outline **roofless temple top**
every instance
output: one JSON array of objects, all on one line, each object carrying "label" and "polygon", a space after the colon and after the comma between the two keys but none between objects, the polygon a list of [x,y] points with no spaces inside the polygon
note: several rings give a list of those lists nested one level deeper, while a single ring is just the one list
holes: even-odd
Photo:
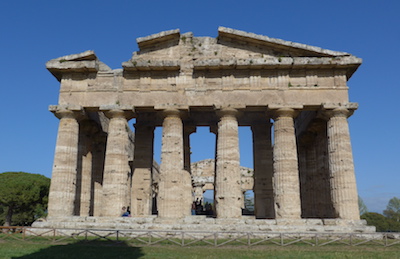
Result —
[{"label": "roofless temple top", "polygon": [[[99,60],[92,50],[51,60],[45,65],[60,83],[59,103],[49,108],[60,120],[49,201],[48,218],[44,226],[86,227],[89,221],[97,227],[125,226],[134,229],[141,218],[141,228],[166,229],[172,222],[184,228],[196,220],[205,226],[218,226],[230,219],[232,230],[239,230],[246,218],[246,229],[259,229],[267,224],[270,231],[344,231],[372,231],[359,219],[358,199],[348,124],[347,119],[358,106],[349,101],[347,82],[361,63],[361,59],[349,54],[220,27],[217,38],[205,37],[194,37],[192,33],[181,34],[179,30],[167,31],[137,39],[139,50],[127,61],[122,63],[122,69],[111,69]],[[190,214],[195,190],[198,198],[201,182],[195,181],[191,171],[190,148],[190,134],[196,131],[196,126],[207,126],[216,136],[215,160],[213,218],[202,219]],[[254,180],[255,216],[242,216],[243,194],[240,166],[238,130],[239,126],[250,126],[253,133]],[[153,160],[155,127],[162,127],[161,165],[157,165]],[[129,206],[132,218],[121,218],[121,211]],[[128,122],[135,117],[134,132],[130,130]],[[214,145],[204,143],[205,147]]]}]

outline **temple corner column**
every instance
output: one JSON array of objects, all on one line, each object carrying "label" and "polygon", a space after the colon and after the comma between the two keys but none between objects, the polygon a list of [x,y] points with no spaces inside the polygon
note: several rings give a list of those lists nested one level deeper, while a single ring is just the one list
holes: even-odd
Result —
[{"label": "temple corner column", "polygon": [[79,141],[79,121],[83,116],[82,108],[74,109],[70,109],[59,106],[54,106],[49,109],[60,119],[53,166],[51,185],[49,193],[48,212],[48,218],[65,217],[73,216],[75,212],[76,186],[78,161]]},{"label": "temple corner column", "polygon": [[328,142],[329,168],[331,196],[335,217],[340,219],[353,220],[359,220],[358,196],[356,184],[352,151],[349,129],[347,118],[351,115],[353,111],[344,107],[336,107],[336,108],[324,110],[327,117],[327,134]]}]

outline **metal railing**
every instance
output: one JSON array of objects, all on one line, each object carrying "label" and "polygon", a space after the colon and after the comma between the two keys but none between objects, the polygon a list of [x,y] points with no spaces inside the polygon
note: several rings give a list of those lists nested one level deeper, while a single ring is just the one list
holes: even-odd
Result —
[{"label": "metal railing", "polygon": [[343,245],[352,246],[373,245],[389,247],[390,246],[400,245],[400,233],[323,233],[297,233],[275,232],[234,232],[218,231],[214,232],[200,231],[166,230],[138,230],[72,229],[45,229],[25,227],[0,227],[2,231],[0,235],[0,240],[5,240],[14,239],[22,241],[40,242],[47,241],[51,243],[60,243],[73,240],[89,242],[98,241],[108,241],[116,244],[122,242],[138,246],[148,246],[164,244],[183,246],[196,246],[201,245],[219,247],[229,245],[235,245],[254,246],[261,245],[288,246],[298,244],[309,246],[316,246]]}]

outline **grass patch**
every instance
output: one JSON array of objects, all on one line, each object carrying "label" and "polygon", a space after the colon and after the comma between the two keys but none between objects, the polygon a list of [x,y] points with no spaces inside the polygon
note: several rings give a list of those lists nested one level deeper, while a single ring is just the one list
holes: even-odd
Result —
[{"label": "grass patch", "polygon": [[93,240],[89,242],[84,240],[65,239],[60,243],[52,244],[46,239],[31,241],[23,241],[22,240],[0,240],[0,259],[19,258],[31,259],[42,258],[72,258],[77,259],[82,258],[84,259],[93,258],[196,258],[200,259],[207,258],[221,258],[225,259],[234,258],[339,258],[400,258],[400,251],[399,246],[385,247],[377,245],[371,244],[359,246],[352,246],[337,244],[320,247],[315,247],[304,244],[296,244],[285,247],[278,246],[273,244],[258,245],[253,247],[249,247],[239,244],[233,244],[228,246],[218,247],[209,246],[204,244],[193,244],[193,246],[183,247],[171,244],[165,241],[153,246],[140,246],[135,242],[130,242],[122,241],[118,243],[109,241]]}]

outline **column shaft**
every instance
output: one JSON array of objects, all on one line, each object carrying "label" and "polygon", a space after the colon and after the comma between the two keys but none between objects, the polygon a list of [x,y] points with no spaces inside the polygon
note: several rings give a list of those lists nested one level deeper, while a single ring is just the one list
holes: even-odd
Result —
[{"label": "column shaft", "polygon": [[274,184],[275,206],[276,218],[291,219],[297,219],[301,217],[300,193],[299,182],[298,164],[296,142],[293,117],[295,112],[291,109],[278,109],[276,112],[276,116],[274,126],[274,167]]},{"label": "column shaft", "polygon": [[51,184],[49,195],[48,212],[49,217],[58,217],[73,216],[74,212],[74,206],[76,191],[76,179],[78,156],[79,124],[72,111],[64,110],[56,113],[60,118],[54,161]]},{"label": "column shaft", "polygon": [[102,211],[102,204],[103,192],[102,194],[104,171],[105,156],[106,148],[106,134],[102,132],[94,136],[94,147],[92,155],[93,159],[92,170],[91,206],[90,215],[96,216],[100,216]]},{"label": "column shaft", "polygon": [[154,127],[154,126],[137,123],[135,126],[135,137],[134,160],[133,166],[134,168],[134,172],[132,178],[132,188],[131,192],[132,196],[131,207],[131,212],[133,216],[147,216],[152,214],[152,178],[153,156]]},{"label": "column shaft", "polygon": [[112,110],[106,113],[110,118],[108,130],[108,134],[104,170],[103,189],[102,212],[102,216],[113,217],[121,216],[122,207],[130,206],[128,205],[129,198],[131,170],[129,164],[128,141],[129,141],[129,129],[123,110]]},{"label": "column shaft", "polygon": [[162,143],[159,188],[158,199],[157,204],[159,217],[166,218],[182,218],[190,215],[192,197],[191,192],[191,178],[187,171],[184,168],[184,156],[183,133],[183,124],[178,110],[164,110],[165,117],[163,123]]},{"label": "column shaft", "polygon": [[256,218],[274,218],[275,216],[274,208],[273,185],[272,178],[273,180],[273,156],[271,140],[271,123],[266,121],[264,122],[257,122],[252,125],[253,143],[254,165],[254,192],[255,214]]},{"label": "column shaft", "polygon": [[343,219],[359,219],[358,199],[354,169],[352,152],[348,124],[347,119],[348,113],[348,109],[336,109],[331,112],[329,120],[327,124],[328,145],[329,157],[329,163],[332,203],[335,211],[336,217]]},{"label": "column shaft", "polygon": [[243,203],[242,199],[241,184],[239,147],[238,132],[238,123],[236,118],[237,112],[235,109],[223,109],[219,111],[220,120],[218,125],[216,171],[215,178],[215,204],[217,218],[239,218],[242,214],[241,207]]}]

